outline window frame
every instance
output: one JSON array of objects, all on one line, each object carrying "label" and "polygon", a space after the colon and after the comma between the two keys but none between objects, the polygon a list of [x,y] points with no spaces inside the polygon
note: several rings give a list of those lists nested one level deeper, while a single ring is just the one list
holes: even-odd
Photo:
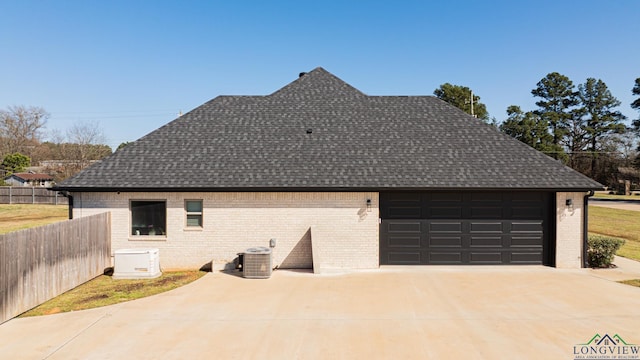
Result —
[{"label": "window frame", "polygon": [[[129,199],[129,238],[135,240],[166,240],[167,236],[167,225],[168,221],[167,216],[168,216],[167,203],[167,199]],[[133,202],[139,203],[143,202],[162,203],[164,204],[164,224],[161,226],[153,227],[154,234],[136,234],[134,230],[134,206]],[[159,233],[156,232],[156,228],[160,229]],[[147,224],[141,224],[147,227]]]},{"label": "window frame", "polygon": [[[204,227],[204,203],[203,199],[184,199],[184,229],[187,230],[202,230]],[[188,202],[200,202],[200,211],[188,211]],[[188,220],[189,216],[200,216],[200,225],[190,225]]]}]

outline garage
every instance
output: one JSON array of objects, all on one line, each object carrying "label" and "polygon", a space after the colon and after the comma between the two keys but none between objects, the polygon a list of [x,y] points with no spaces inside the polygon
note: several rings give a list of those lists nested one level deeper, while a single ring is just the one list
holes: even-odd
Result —
[{"label": "garage", "polygon": [[552,193],[523,191],[503,192],[480,191],[473,192],[380,192],[380,265],[464,265],[537,264],[553,265],[552,242],[551,234],[553,214]]}]

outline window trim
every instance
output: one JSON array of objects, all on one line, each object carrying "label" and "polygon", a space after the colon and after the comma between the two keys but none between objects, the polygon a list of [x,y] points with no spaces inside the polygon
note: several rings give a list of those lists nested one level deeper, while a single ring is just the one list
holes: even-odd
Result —
[{"label": "window trim", "polygon": [[[202,230],[204,227],[204,199],[184,199],[184,230],[190,230],[188,231],[198,230]],[[188,211],[188,205],[187,207],[188,202],[199,202],[201,211],[197,212],[192,212]],[[200,224],[202,224],[198,226],[192,225],[188,225],[188,216],[192,216],[197,215],[195,216],[200,216]]]}]

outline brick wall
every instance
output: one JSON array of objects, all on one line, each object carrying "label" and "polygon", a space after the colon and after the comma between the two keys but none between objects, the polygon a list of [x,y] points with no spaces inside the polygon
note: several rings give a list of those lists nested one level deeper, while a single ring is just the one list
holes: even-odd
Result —
[{"label": "brick wall", "polygon": [[[313,267],[312,244],[323,252],[316,266],[326,268],[377,268],[379,243],[378,226],[378,194],[365,192],[353,193],[155,193],[138,193],[123,192],[119,193],[74,193],[74,218],[106,211],[112,212],[112,249],[139,248],[159,248],[162,269],[183,268],[197,268],[212,260],[215,269],[231,266],[238,253],[253,246],[269,246],[269,240],[275,238],[277,243],[273,251],[273,265],[284,268],[309,268]],[[133,200],[167,200],[167,223],[166,236],[146,237],[130,236],[130,216],[129,203]],[[186,199],[203,201],[203,229],[186,229],[184,203]],[[372,199],[371,209],[366,208],[366,199]]]},{"label": "brick wall", "polygon": [[[560,192],[556,194],[556,202],[557,206],[556,213],[556,268],[582,268],[584,212],[583,206],[585,193],[580,192],[562,193]],[[572,208],[567,207],[566,202],[567,199],[572,199],[573,204]]]}]

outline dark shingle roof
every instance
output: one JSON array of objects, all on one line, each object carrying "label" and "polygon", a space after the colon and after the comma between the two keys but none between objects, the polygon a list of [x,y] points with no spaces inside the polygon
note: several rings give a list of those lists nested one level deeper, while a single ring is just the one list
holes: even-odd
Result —
[{"label": "dark shingle roof", "polygon": [[[14,176],[23,180],[29,181],[30,180],[53,180],[53,177],[47,174],[35,173],[15,173],[11,175]],[[12,176],[7,177],[8,178]]]},{"label": "dark shingle roof", "polygon": [[600,184],[519,142],[500,133],[493,127],[432,96],[367,96],[321,68],[317,68],[269,96],[219,96],[129,145],[57,186],[61,190],[181,190],[188,191],[211,190],[345,190],[421,189],[561,189],[583,190],[601,188]]}]

